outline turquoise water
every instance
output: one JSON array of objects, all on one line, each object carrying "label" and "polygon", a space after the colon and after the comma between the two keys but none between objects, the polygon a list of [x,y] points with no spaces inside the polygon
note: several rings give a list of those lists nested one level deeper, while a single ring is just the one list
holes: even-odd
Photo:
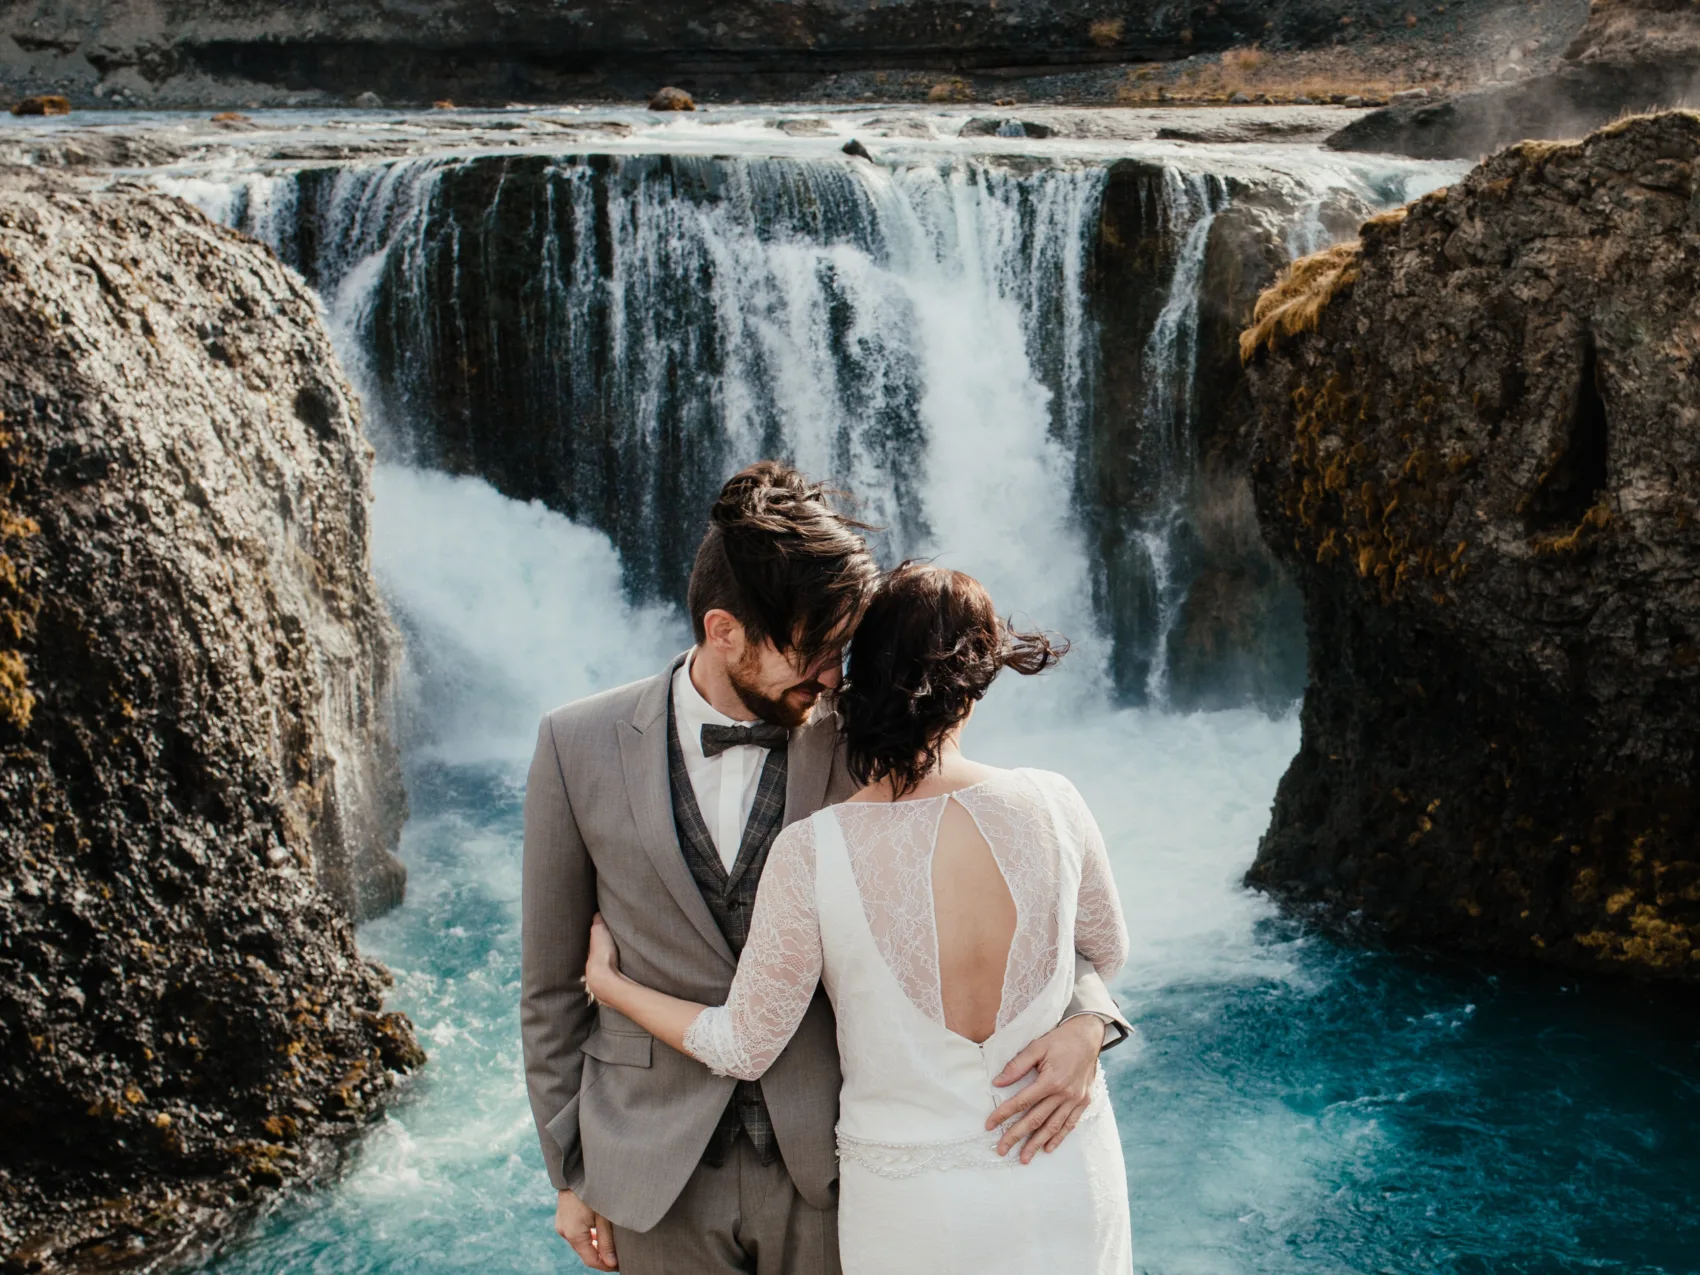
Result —
[{"label": "turquoise water", "polygon": [[[1700,1034],[1678,1009],[1547,973],[1490,975],[1432,961],[1350,951],[1307,933],[1238,885],[1298,734],[1296,720],[1248,711],[1188,716],[1092,708],[1078,680],[995,688],[967,742],[990,761],[1046,765],[1074,775],[1105,827],[1134,938],[1133,956],[1116,989],[1142,1037],[1105,1057],[1127,1159],[1137,1268],[1172,1275],[1386,1272],[1688,1272],[1700,1270]],[[362,928],[362,945],[397,974],[393,1003],[412,1014],[432,1059],[361,1146],[338,1184],[288,1201],[212,1268],[224,1275],[571,1271],[580,1267],[550,1228],[552,1201],[523,1093],[516,1008],[521,789],[537,709],[656,669],[684,639],[676,615],[621,602],[617,563],[605,540],[538,508],[513,504],[477,482],[386,468],[378,485],[378,570],[413,650],[409,760],[413,815],[402,844],[411,879],[403,908]]]},{"label": "turquoise water", "polygon": [[[1414,961],[1346,953],[1265,920],[1256,935],[1285,976],[1183,982],[1126,997],[1144,1038],[1143,1050],[1108,1060],[1127,1159],[1138,1268],[1150,1272],[1682,1272],[1700,1269],[1700,1048],[1692,1031],[1657,1009],[1546,978],[1494,978]],[[364,944],[398,973],[395,1001],[414,1015],[433,1058],[410,1094],[369,1138],[340,1186],[292,1202],[216,1268],[221,1272],[534,1272],[581,1269],[550,1229],[551,1201],[522,1093],[517,1028],[517,892],[522,772],[511,767],[425,765],[412,770],[416,814],[406,842],[413,892],[401,912],[365,927]]]}]

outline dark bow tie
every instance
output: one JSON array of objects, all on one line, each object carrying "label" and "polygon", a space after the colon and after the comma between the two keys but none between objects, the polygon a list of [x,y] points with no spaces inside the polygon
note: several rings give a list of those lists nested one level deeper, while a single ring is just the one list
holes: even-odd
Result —
[{"label": "dark bow tie", "polygon": [[786,749],[790,733],[783,727],[766,723],[754,723],[747,725],[726,725],[708,724],[701,727],[701,747],[706,758],[713,758],[732,747],[748,745],[769,749]]}]

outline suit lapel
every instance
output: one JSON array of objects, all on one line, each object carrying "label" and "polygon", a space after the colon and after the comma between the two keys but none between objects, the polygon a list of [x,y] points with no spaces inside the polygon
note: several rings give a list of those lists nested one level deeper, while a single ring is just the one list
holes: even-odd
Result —
[{"label": "suit lapel", "polygon": [[787,825],[813,814],[824,805],[839,737],[837,713],[825,712],[815,720],[793,732],[790,739],[784,821]]},{"label": "suit lapel", "polygon": [[643,848],[678,905],[709,945],[732,966],[737,962],[701,894],[680,849],[672,813],[667,741],[667,704],[674,665],[645,691],[630,722],[618,722],[617,731],[626,786]]}]

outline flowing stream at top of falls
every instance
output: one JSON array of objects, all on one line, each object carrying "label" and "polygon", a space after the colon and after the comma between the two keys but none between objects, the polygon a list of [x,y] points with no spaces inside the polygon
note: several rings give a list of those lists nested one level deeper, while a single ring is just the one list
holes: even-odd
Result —
[{"label": "flowing stream at top of falls", "polygon": [[[631,116],[631,136],[468,147],[450,132],[404,157],[329,160],[267,116],[255,137],[151,177],[270,244],[318,289],[378,450],[373,565],[407,637],[408,897],[402,908],[361,928],[362,947],[396,972],[392,1003],[414,1016],[432,1059],[331,1187],[286,1202],[214,1266],[227,1274],[579,1270],[549,1225],[553,1203],[525,1104],[517,1023],[520,799],[538,715],[554,704],[655,672],[690,641],[677,602],[709,501],[729,471],[774,454],[852,490],[880,532],[881,558],[932,554],[984,578],[1001,608],[1077,639],[1055,676],[1001,679],[973,721],[968,748],[995,764],[1048,766],[1073,777],[1103,824],[1132,931],[1133,955],[1116,991],[1141,1037],[1104,1058],[1126,1151],[1137,1270],[1177,1275],[1397,1272],[1693,1271],[1700,1246],[1700,1056],[1690,1035],[1553,976],[1496,976],[1339,947],[1283,919],[1241,884],[1297,733],[1303,654],[1296,600],[1263,555],[1220,418],[1233,306],[1220,280],[1348,233],[1355,217],[1445,183],[1458,167],[1335,155],[1315,147],[954,137],[926,113],[811,111],[819,136],[776,107],[650,124]],[[340,146],[354,153],[389,126],[387,114],[354,121]],[[839,153],[850,134],[867,139],[877,163]],[[393,122],[433,137],[430,114]]]}]

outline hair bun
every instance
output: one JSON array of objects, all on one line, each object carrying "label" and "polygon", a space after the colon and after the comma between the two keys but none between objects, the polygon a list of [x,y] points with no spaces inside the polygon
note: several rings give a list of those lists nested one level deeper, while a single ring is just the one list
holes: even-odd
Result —
[{"label": "hair bun", "polygon": [[982,584],[961,572],[909,560],[883,579],[852,641],[847,679],[838,699],[852,776],[862,785],[889,777],[900,797],[936,768],[943,739],[964,720],[1004,667],[1028,676],[1052,667],[1069,648],[1066,640],[1017,630],[999,618]]}]

